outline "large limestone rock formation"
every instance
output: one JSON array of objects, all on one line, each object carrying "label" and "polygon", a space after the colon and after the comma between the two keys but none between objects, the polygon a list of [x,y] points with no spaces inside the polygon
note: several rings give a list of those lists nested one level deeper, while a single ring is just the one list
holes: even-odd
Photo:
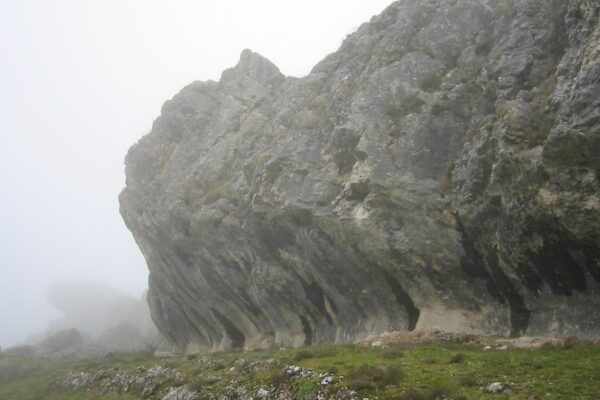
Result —
[{"label": "large limestone rock formation", "polygon": [[120,196],[122,214],[145,256],[150,270],[150,303],[155,323],[172,341],[190,350],[350,341],[384,331],[436,326],[444,329],[497,334],[600,334],[600,26],[597,0],[399,0],[347,38],[337,52],[324,59],[303,79],[284,77],[273,63],[245,49],[237,66],[224,72],[219,82],[193,82],[165,104],[150,133],[133,146],[126,158],[127,186]]}]

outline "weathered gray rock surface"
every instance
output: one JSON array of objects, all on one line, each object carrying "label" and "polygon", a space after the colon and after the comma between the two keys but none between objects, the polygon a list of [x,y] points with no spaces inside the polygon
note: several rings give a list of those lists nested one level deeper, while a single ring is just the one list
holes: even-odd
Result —
[{"label": "weathered gray rock surface", "polygon": [[543,335],[600,334],[600,46],[599,3],[594,0],[405,0],[397,2],[346,39],[338,51],[324,59],[304,79],[285,77],[266,58],[245,49],[237,66],[224,72],[219,82],[194,82],[165,104],[151,131],[132,147],[126,159],[127,186],[120,196],[121,213],[146,258],[150,271],[150,303],[155,323],[169,339],[190,351],[349,341],[385,331],[434,327],[478,333]]}]

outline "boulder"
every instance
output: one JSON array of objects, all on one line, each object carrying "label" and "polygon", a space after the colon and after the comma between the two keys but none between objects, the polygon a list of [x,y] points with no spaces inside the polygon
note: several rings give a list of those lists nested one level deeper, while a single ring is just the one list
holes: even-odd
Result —
[{"label": "boulder", "polygon": [[600,4],[592,0],[507,0],[500,2],[477,0],[404,0],[395,2],[348,37],[338,51],[326,57],[304,78],[288,78],[261,55],[245,49],[237,66],[224,72],[219,82],[194,82],[165,103],[150,132],[131,148],[126,158],[126,187],[120,195],[121,213],[145,257],[150,271],[148,297],[154,321],[168,340],[189,351],[352,342],[386,332],[438,327],[444,331],[502,335],[597,335],[600,331],[600,159],[599,68]]}]

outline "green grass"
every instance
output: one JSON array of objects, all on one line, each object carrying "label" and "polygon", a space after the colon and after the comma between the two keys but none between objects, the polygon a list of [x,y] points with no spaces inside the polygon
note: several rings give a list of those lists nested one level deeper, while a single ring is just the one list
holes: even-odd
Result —
[{"label": "green grass", "polygon": [[[140,365],[149,368],[157,365],[180,370],[185,377],[184,383],[205,393],[221,393],[233,380],[247,388],[250,393],[262,388],[272,390],[285,385],[297,399],[308,396],[321,389],[320,377],[290,378],[283,373],[284,366],[295,365],[321,373],[334,371],[336,378],[334,387],[348,387],[358,391],[358,397],[377,397],[381,399],[432,399],[445,397],[455,399],[600,399],[600,347],[578,346],[566,349],[547,348],[541,349],[484,351],[481,347],[457,346],[433,346],[395,347],[384,349],[348,345],[344,346],[317,346],[298,349],[243,352],[227,352],[195,356],[183,356],[161,359],[142,353],[117,354],[103,360],[73,361],[53,361],[0,355],[0,399],[22,400],[51,399],[97,399],[97,382],[85,389],[75,390],[64,388],[57,384],[72,372],[87,372],[93,375],[98,371],[113,368],[131,371]],[[512,395],[493,395],[481,390],[493,382],[512,383]],[[132,389],[132,393],[109,393],[101,399],[140,399],[140,393]],[[247,365],[267,365],[264,369],[251,370]],[[161,388],[169,387],[167,381]]]},{"label": "green grass", "polygon": [[314,381],[308,381],[302,384],[302,385],[297,392],[299,397],[305,396],[310,394],[314,392],[318,389],[318,383]]}]

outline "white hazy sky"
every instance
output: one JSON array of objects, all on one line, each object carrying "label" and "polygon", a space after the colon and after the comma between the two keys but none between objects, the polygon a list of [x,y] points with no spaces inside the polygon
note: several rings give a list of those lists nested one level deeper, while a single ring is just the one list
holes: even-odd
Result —
[{"label": "white hazy sky", "polygon": [[20,341],[25,335],[42,330],[57,314],[44,303],[48,284],[53,281],[98,281],[138,296],[147,286],[147,271],[144,260],[119,215],[117,196],[124,184],[123,160],[128,147],[148,131],[163,102],[194,80],[219,79],[221,71],[236,64],[242,49],[249,48],[272,60],[286,75],[303,76],[325,55],[336,50],[345,36],[387,6],[392,0],[214,1],[170,0],[0,0],[0,346],[5,347]]}]

